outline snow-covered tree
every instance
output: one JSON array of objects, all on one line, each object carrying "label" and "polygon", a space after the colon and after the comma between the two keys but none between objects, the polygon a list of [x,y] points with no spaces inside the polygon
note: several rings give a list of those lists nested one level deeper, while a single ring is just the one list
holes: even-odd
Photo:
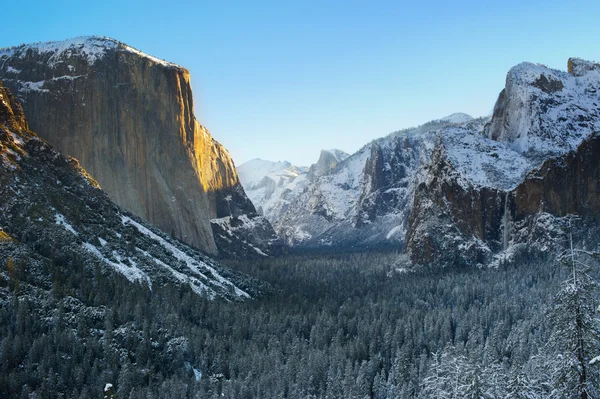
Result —
[{"label": "snow-covered tree", "polygon": [[568,280],[564,281],[561,289],[557,295],[553,315],[554,330],[550,339],[550,346],[556,350],[557,356],[554,360],[553,385],[553,397],[590,399],[600,397],[600,375],[598,365],[593,361],[595,356],[600,352],[600,322],[596,315],[596,296],[597,284],[588,273],[590,267],[583,259],[595,257],[595,253],[574,249],[572,236],[570,236],[570,248],[558,257],[571,268],[571,276]]}]

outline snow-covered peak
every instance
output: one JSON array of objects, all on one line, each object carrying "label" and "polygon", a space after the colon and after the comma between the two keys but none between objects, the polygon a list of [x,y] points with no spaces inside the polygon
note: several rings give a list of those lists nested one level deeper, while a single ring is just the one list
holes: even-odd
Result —
[{"label": "snow-covered peak", "polygon": [[120,42],[114,39],[102,36],[82,36],[62,41],[41,42],[0,49],[0,57],[5,56],[14,57],[12,56],[22,57],[26,56],[28,52],[34,52],[40,54],[51,54],[47,62],[52,66],[64,59],[75,55],[84,57],[90,65],[103,58],[108,51],[117,49],[123,51],[136,54],[153,62],[164,66],[181,68],[178,65],[162,60],[142,52],[130,46]]},{"label": "snow-covered peak", "polygon": [[575,67],[579,69],[577,74],[572,74],[562,71],[551,69],[541,64],[522,63],[512,68],[507,74],[506,87],[501,93],[496,104],[492,121],[486,128],[486,134],[491,139],[508,143],[512,149],[522,154],[527,153],[541,157],[563,154],[574,149],[591,133],[600,130],[600,70],[590,67],[591,63],[575,61]]},{"label": "snow-covered peak", "polygon": [[439,119],[440,121],[455,124],[465,123],[470,121],[474,119],[473,117],[465,113],[454,113],[452,114],[447,116]]},{"label": "snow-covered peak", "polygon": [[343,161],[344,160],[350,156],[349,154],[341,150],[337,149],[328,149],[326,150],[322,150],[322,152],[325,152],[333,155],[335,159],[339,162]]},{"label": "snow-covered peak", "polygon": [[307,168],[303,167],[297,167],[286,161],[279,161],[275,162],[257,158],[246,162],[237,167],[238,176],[242,185],[246,191],[250,190],[255,187],[260,185],[265,177],[270,177],[277,182],[281,178],[292,180],[300,174],[306,171]]}]

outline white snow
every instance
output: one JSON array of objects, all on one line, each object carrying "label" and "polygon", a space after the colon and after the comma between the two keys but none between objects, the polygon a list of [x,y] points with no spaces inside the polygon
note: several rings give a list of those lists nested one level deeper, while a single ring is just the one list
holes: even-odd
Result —
[{"label": "white snow", "polygon": [[480,185],[508,190],[512,189],[522,181],[526,173],[530,171],[535,165],[523,155],[511,148],[505,143],[491,140],[482,136],[480,132],[467,129],[463,127],[452,127],[444,130],[440,135],[447,152],[448,158],[454,167],[460,174],[459,183]]},{"label": "white snow", "polygon": [[273,162],[256,158],[246,162],[237,167],[237,170],[240,181],[245,190],[250,189],[260,185],[264,178],[268,176],[277,183],[280,178],[292,180],[309,168],[303,167],[297,167],[286,161]]},{"label": "white snow", "polygon": [[402,225],[398,225],[390,230],[386,236],[387,241],[388,240],[394,236],[395,234],[404,229],[404,226]]},{"label": "white snow", "polygon": [[151,290],[152,285],[151,281],[148,275],[136,266],[135,262],[132,262],[132,265],[128,265],[123,263],[121,257],[113,251],[113,256],[116,255],[117,263],[112,261],[108,259],[92,244],[86,242],[82,244],[82,247],[90,252],[94,255],[101,261],[106,264],[113,267],[116,271],[124,275],[128,280],[132,282],[139,281],[146,281]]},{"label": "white snow", "polygon": [[[204,284],[204,283],[197,278],[193,276],[182,273],[174,269],[170,266],[158,259],[154,257],[147,252],[140,249],[141,248],[136,248],[137,251],[150,258],[158,265],[163,268],[169,271],[179,282],[190,285],[193,291],[200,295],[206,294],[209,298],[214,299],[215,295],[215,292]],[[201,276],[207,278],[203,274],[199,273]]]},{"label": "white snow", "polygon": [[506,118],[496,118],[490,131],[500,141],[506,142],[516,151],[522,153],[536,153],[544,157],[563,154],[574,149],[593,132],[600,130],[600,102],[598,96],[600,89],[600,70],[592,70],[581,76],[575,76],[563,71],[551,69],[539,64],[523,63],[512,68],[508,73],[504,99]]},{"label": "white snow", "polygon": [[6,72],[16,74],[22,73],[20,72],[22,71],[11,66],[7,66],[6,71]]},{"label": "white snow", "polygon": [[465,123],[470,121],[474,119],[473,117],[465,113],[454,113],[452,114],[447,116],[443,118],[440,118],[439,121],[450,122],[448,123],[456,124]]},{"label": "white snow", "polygon": [[19,91],[21,92],[35,92],[46,93],[50,90],[42,88],[44,87],[45,81],[43,80],[41,81],[36,82],[24,81],[20,81],[21,88],[20,86]]},{"label": "white snow", "polygon": [[323,150],[333,155],[338,162],[340,162],[344,160],[350,156],[350,154],[338,149],[329,149],[327,150]]},{"label": "white snow", "polygon": [[113,386],[114,385],[110,383],[106,383],[104,388],[104,392],[106,392],[112,388]]},{"label": "white snow", "polygon": [[[84,57],[89,65],[93,65],[96,61],[101,59],[106,55],[107,51],[115,49],[135,54],[147,59],[154,63],[169,67],[180,67],[175,64],[162,60],[142,52],[132,47],[111,38],[98,36],[83,36],[61,41],[56,41],[41,43],[36,43],[8,48],[0,49],[0,57],[23,56],[29,51],[37,52],[39,54],[51,54],[47,61],[50,67],[55,68],[59,63],[68,62],[69,58],[76,55]],[[72,65],[68,65],[69,71],[74,69]]]},{"label": "white snow", "polygon": [[73,228],[73,226],[68,223],[63,215],[57,212],[55,215],[55,223],[62,226],[67,230],[69,231],[75,235],[79,235],[77,231]]},{"label": "white snow", "polygon": [[201,370],[194,368],[193,369],[194,376],[196,381],[200,381],[203,373],[202,372]]},{"label": "white snow", "polygon": [[100,243],[103,247],[106,246],[107,242],[107,241],[100,237],[98,237],[98,239]]},{"label": "white snow", "polygon": [[[158,244],[171,253],[173,257],[184,264],[193,272],[209,280],[215,285],[226,289],[233,287],[235,294],[241,297],[250,298],[250,295],[236,286],[231,282],[220,275],[215,269],[205,262],[195,259],[153,232],[144,226],[133,220],[129,217],[122,215],[122,225],[132,225],[141,233],[147,236],[158,243]],[[166,266],[170,268],[172,273],[178,278],[177,273],[171,267]],[[207,277],[204,273],[209,273],[212,278]]]},{"label": "white snow", "polygon": [[589,363],[591,365],[595,364],[600,362],[600,355],[592,359]]}]

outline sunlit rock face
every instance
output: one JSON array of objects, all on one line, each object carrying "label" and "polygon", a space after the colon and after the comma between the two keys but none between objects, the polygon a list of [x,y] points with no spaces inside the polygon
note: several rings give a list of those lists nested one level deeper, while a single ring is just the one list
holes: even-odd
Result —
[{"label": "sunlit rock face", "polygon": [[[116,203],[168,233],[210,254],[218,254],[210,220],[246,214],[250,219],[259,217],[241,187],[230,155],[195,118],[189,72],[180,66],[151,57],[115,40],[97,37],[85,37],[62,42],[27,45],[0,51],[0,77],[22,102],[32,129],[63,153],[77,158]],[[275,239],[273,230],[258,232]]]},{"label": "sunlit rock face", "polygon": [[5,265],[8,259],[14,259],[14,263],[26,265],[28,278],[28,295],[37,287],[44,289],[51,288],[56,262],[71,267],[78,273],[85,272],[78,267],[85,267],[87,276],[109,273],[120,275],[132,283],[144,285],[151,289],[157,285],[171,284],[188,288],[190,292],[211,299],[219,298],[234,301],[249,299],[258,292],[256,282],[238,273],[226,269],[198,251],[137,219],[124,213],[74,159],[64,157],[45,141],[29,130],[22,108],[0,81],[0,264]]}]

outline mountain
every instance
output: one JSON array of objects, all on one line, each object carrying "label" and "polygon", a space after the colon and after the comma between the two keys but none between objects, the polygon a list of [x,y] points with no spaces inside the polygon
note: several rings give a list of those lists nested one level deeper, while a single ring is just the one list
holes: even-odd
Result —
[{"label": "mountain", "polygon": [[509,258],[520,248],[552,250],[565,238],[566,226],[581,227],[590,238],[586,245],[597,245],[600,190],[600,169],[595,161],[600,154],[597,135],[600,130],[600,102],[597,93],[600,88],[600,69],[597,64],[577,59],[569,59],[569,72],[553,70],[541,65],[523,63],[511,69],[507,76],[505,89],[500,93],[492,118],[482,129],[463,125],[440,130],[430,163],[420,173],[407,235],[407,252],[414,263],[426,263],[442,260],[484,264],[494,260]]},{"label": "mountain", "polygon": [[289,203],[298,193],[303,191],[308,184],[333,168],[340,162],[347,158],[349,154],[337,149],[321,150],[319,160],[308,168],[295,166],[286,161],[280,162],[275,162],[258,159],[251,160],[241,165],[237,168],[241,183],[249,197],[262,214],[272,223],[276,223],[280,215],[286,211]]},{"label": "mountain", "polygon": [[461,123],[465,123],[470,121],[473,120],[473,117],[467,114],[463,113],[454,113],[450,115],[440,119],[440,121],[452,123],[456,124]]},{"label": "mountain", "polygon": [[[596,133],[600,131],[600,65],[579,59],[569,59],[567,72],[554,70],[538,64],[522,63],[508,71],[505,89],[500,93],[491,117],[475,119],[460,112],[429,122],[421,126],[396,132],[368,144],[354,154],[326,165],[323,169],[312,166],[306,176],[301,175],[286,183],[285,190],[270,190],[268,202],[258,195],[252,199],[269,211],[265,212],[279,235],[291,246],[316,249],[324,247],[351,248],[390,246],[403,249],[414,264],[444,261],[485,264],[510,257],[525,247],[546,251],[557,246],[558,241],[564,239],[564,225],[587,229],[590,243],[596,242],[593,222],[598,216],[598,169],[593,160],[596,153]],[[312,176],[310,170],[320,172]]]},{"label": "mountain", "polygon": [[267,254],[278,252],[280,245],[270,224],[258,214],[242,189],[230,155],[195,118],[189,71],[177,65],[152,57],[116,40],[103,37],[81,37],[61,42],[31,44],[0,50],[0,77],[21,101],[33,130],[64,154],[77,158],[85,169],[92,175],[115,203],[159,228],[209,254],[231,255],[234,247],[236,255]]},{"label": "mountain", "polygon": [[22,108],[9,91],[0,83],[0,196],[2,200],[0,207],[0,263],[4,265],[8,261],[27,265],[26,273],[43,288],[49,288],[50,276],[44,271],[51,270],[54,264],[66,265],[72,268],[83,267],[92,271],[97,267],[103,273],[115,273],[123,276],[132,283],[144,285],[150,288],[167,283],[189,286],[192,291],[206,297],[233,300],[250,298],[255,290],[249,278],[225,269],[193,248],[155,229],[119,208],[79,164],[75,159],[64,157],[29,129]]},{"label": "mountain", "polygon": [[[253,187],[244,182],[244,170],[248,166],[242,165],[238,168],[246,191],[257,207],[262,207],[265,215],[271,222],[282,239],[292,246],[307,248],[336,247],[356,247],[403,246],[414,192],[414,177],[421,166],[426,163],[435,143],[435,135],[431,132],[442,127],[454,125],[456,120],[473,120],[467,114],[455,114],[446,118],[430,122],[419,127],[396,132],[368,144],[351,156],[337,150],[322,151],[318,162],[311,166],[306,174],[300,174],[292,180],[270,180],[277,189],[252,192]],[[479,120],[470,123],[483,123]]]}]

